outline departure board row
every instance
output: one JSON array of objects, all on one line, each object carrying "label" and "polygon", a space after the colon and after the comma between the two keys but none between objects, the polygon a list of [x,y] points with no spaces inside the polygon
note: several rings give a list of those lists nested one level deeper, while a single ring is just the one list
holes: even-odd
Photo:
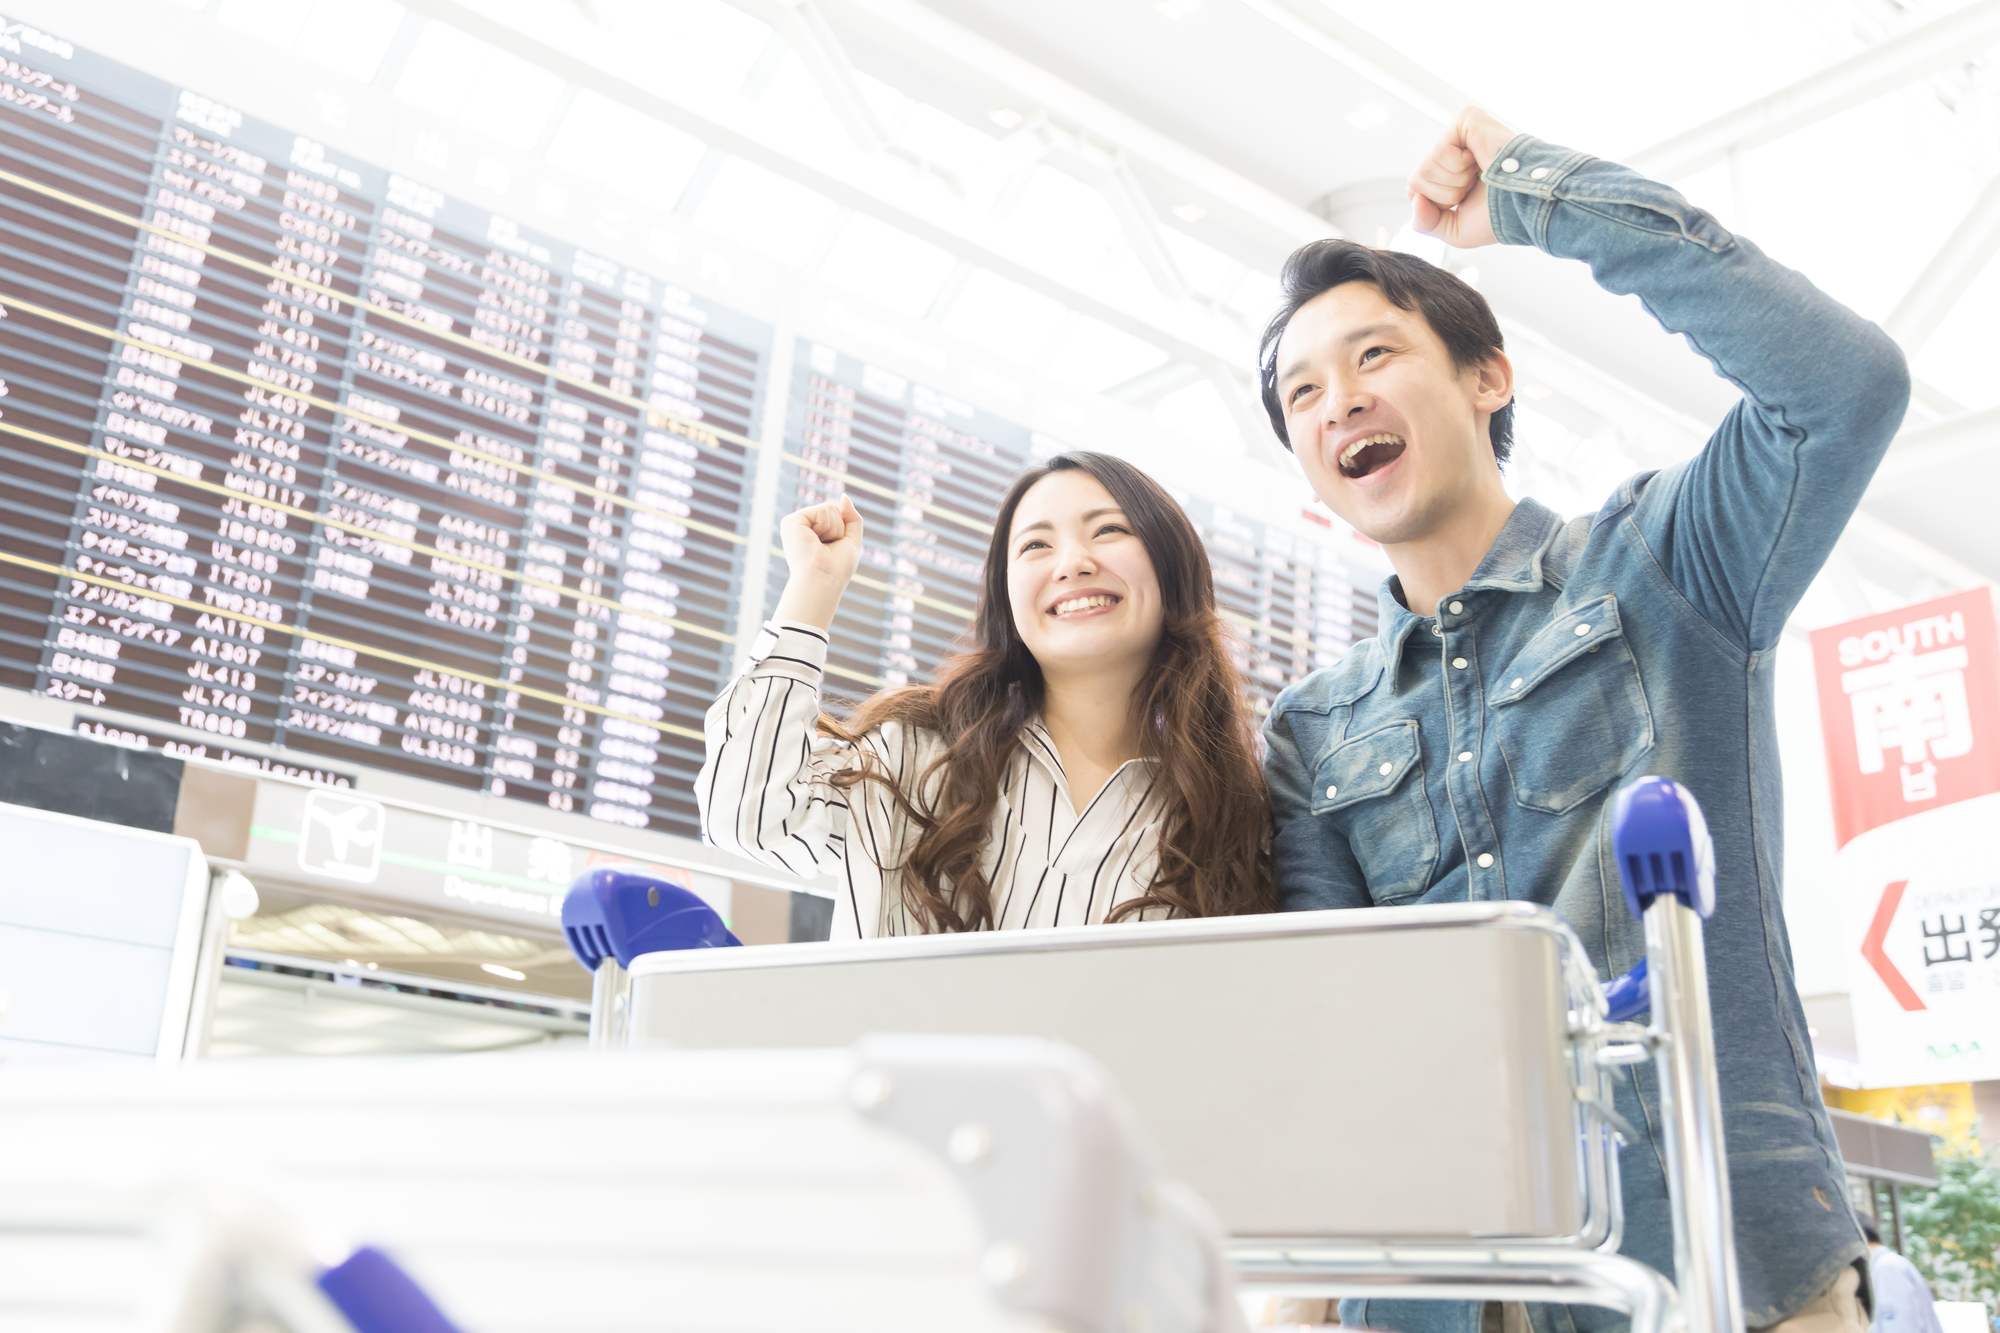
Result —
[{"label": "departure board row", "polygon": [[616,824],[693,835],[701,715],[724,681],[741,587],[754,452],[745,437],[760,409],[771,330],[648,276],[89,53],[38,50],[0,62],[0,532],[0,684],[179,725],[218,739],[283,747],[587,814]]},{"label": "departure board row", "polygon": [[[1061,445],[949,396],[819,343],[801,342],[789,401],[788,456],[781,473],[780,510],[787,511],[847,495],[866,522],[863,559],[832,628],[828,667],[830,692],[856,697],[878,688],[928,680],[941,660],[964,648],[979,594],[992,512],[1019,471]],[[1231,651],[1261,715],[1284,687],[1337,660],[1353,642],[1375,633],[1375,599],[1330,543],[1303,537],[1191,495],[1180,496],[1208,551]],[[783,584],[783,556],[775,551],[765,613],[773,610]]]}]

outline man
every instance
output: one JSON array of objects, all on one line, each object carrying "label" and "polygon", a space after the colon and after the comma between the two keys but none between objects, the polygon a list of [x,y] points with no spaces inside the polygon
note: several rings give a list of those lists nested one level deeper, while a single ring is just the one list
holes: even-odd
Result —
[{"label": "man", "polygon": [[[1467,285],[1414,258],[1335,241],[1310,244],[1287,261],[1284,307],[1265,332],[1262,361],[1265,406],[1323,502],[1389,556],[1377,636],[1280,696],[1266,726],[1280,883],[1288,909],[1507,899],[1551,904],[1577,931],[1602,975],[1624,973],[1644,956],[1643,928],[1627,916],[1610,851],[1609,807],[1618,787],[1649,772],[1683,781],[1703,804],[1717,848],[1719,904],[1705,936],[1746,1320],[1755,1329],[1792,1321],[1861,1333],[1862,1242],[1847,1202],[1842,1163],[1822,1105],[1781,914],[1781,793],[1773,710],[1773,659],[1785,620],[1832,548],[1904,414],[1909,386],[1903,356],[1885,335],[1664,187],[1623,168],[1513,132],[1468,109],[1410,178],[1417,226],[1460,248],[1511,242],[1586,261],[1607,290],[1636,294],[1745,394],[1696,458],[1627,480],[1594,516],[1565,521],[1532,500],[1510,501],[1499,473],[1511,441],[1513,378],[1491,310]],[[1621,1072],[1617,1108],[1642,1134],[1622,1155],[1627,1253],[1673,1275],[1656,1081],[1648,1068]],[[1477,1333],[1478,1306],[1368,1300],[1343,1304],[1342,1322],[1415,1333]],[[1606,1326],[1608,1311],[1550,1306],[1530,1309],[1541,1333]]]},{"label": "man", "polygon": [[1931,1290],[1918,1269],[1904,1256],[1884,1246],[1875,1223],[1865,1215],[1857,1218],[1868,1246],[1875,1310],[1871,1333],[1943,1333]]}]

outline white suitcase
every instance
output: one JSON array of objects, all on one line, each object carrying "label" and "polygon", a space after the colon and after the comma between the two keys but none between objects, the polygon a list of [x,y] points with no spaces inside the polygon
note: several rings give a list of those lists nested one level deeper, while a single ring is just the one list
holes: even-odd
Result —
[{"label": "white suitcase", "polygon": [[[1,1080],[0,1229],[0,1326],[10,1330],[215,1330],[225,1288],[256,1304],[254,1273],[274,1252],[251,1228],[216,1220],[253,1201],[332,1262],[360,1243],[382,1247],[469,1333],[581,1330],[951,1330],[1203,1333],[1241,1326],[1216,1227],[1192,1193],[1160,1178],[1128,1111],[1098,1066],[1075,1051],[1035,1039],[874,1038],[851,1049],[208,1064],[146,1075],[94,1070],[27,1070]],[[305,1333],[309,1312],[278,1319]]]}]

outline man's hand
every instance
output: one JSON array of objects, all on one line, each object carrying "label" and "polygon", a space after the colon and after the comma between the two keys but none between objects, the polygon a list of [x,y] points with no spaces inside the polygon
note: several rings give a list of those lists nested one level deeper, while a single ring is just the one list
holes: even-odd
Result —
[{"label": "man's hand", "polygon": [[1515,134],[1479,108],[1467,107],[1410,176],[1407,191],[1414,203],[1413,224],[1417,230],[1437,237],[1457,248],[1472,248],[1496,243],[1487,209],[1487,188],[1480,176],[1497,153]]},{"label": "man's hand", "polygon": [[849,498],[843,494],[838,500],[804,508],[786,516],[780,523],[780,535],[790,574],[773,618],[828,628],[845,588],[855,572],[862,552],[863,520]]}]

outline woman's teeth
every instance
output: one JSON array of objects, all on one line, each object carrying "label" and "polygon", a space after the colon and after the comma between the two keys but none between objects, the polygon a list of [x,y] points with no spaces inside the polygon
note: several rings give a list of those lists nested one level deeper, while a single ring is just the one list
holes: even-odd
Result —
[{"label": "woman's teeth", "polygon": [[1097,595],[1071,599],[1057,603],[1052,610],[1052,614],[1059,617],[1076,612],[1115,604],[1116,599],[1106,595]]}]

